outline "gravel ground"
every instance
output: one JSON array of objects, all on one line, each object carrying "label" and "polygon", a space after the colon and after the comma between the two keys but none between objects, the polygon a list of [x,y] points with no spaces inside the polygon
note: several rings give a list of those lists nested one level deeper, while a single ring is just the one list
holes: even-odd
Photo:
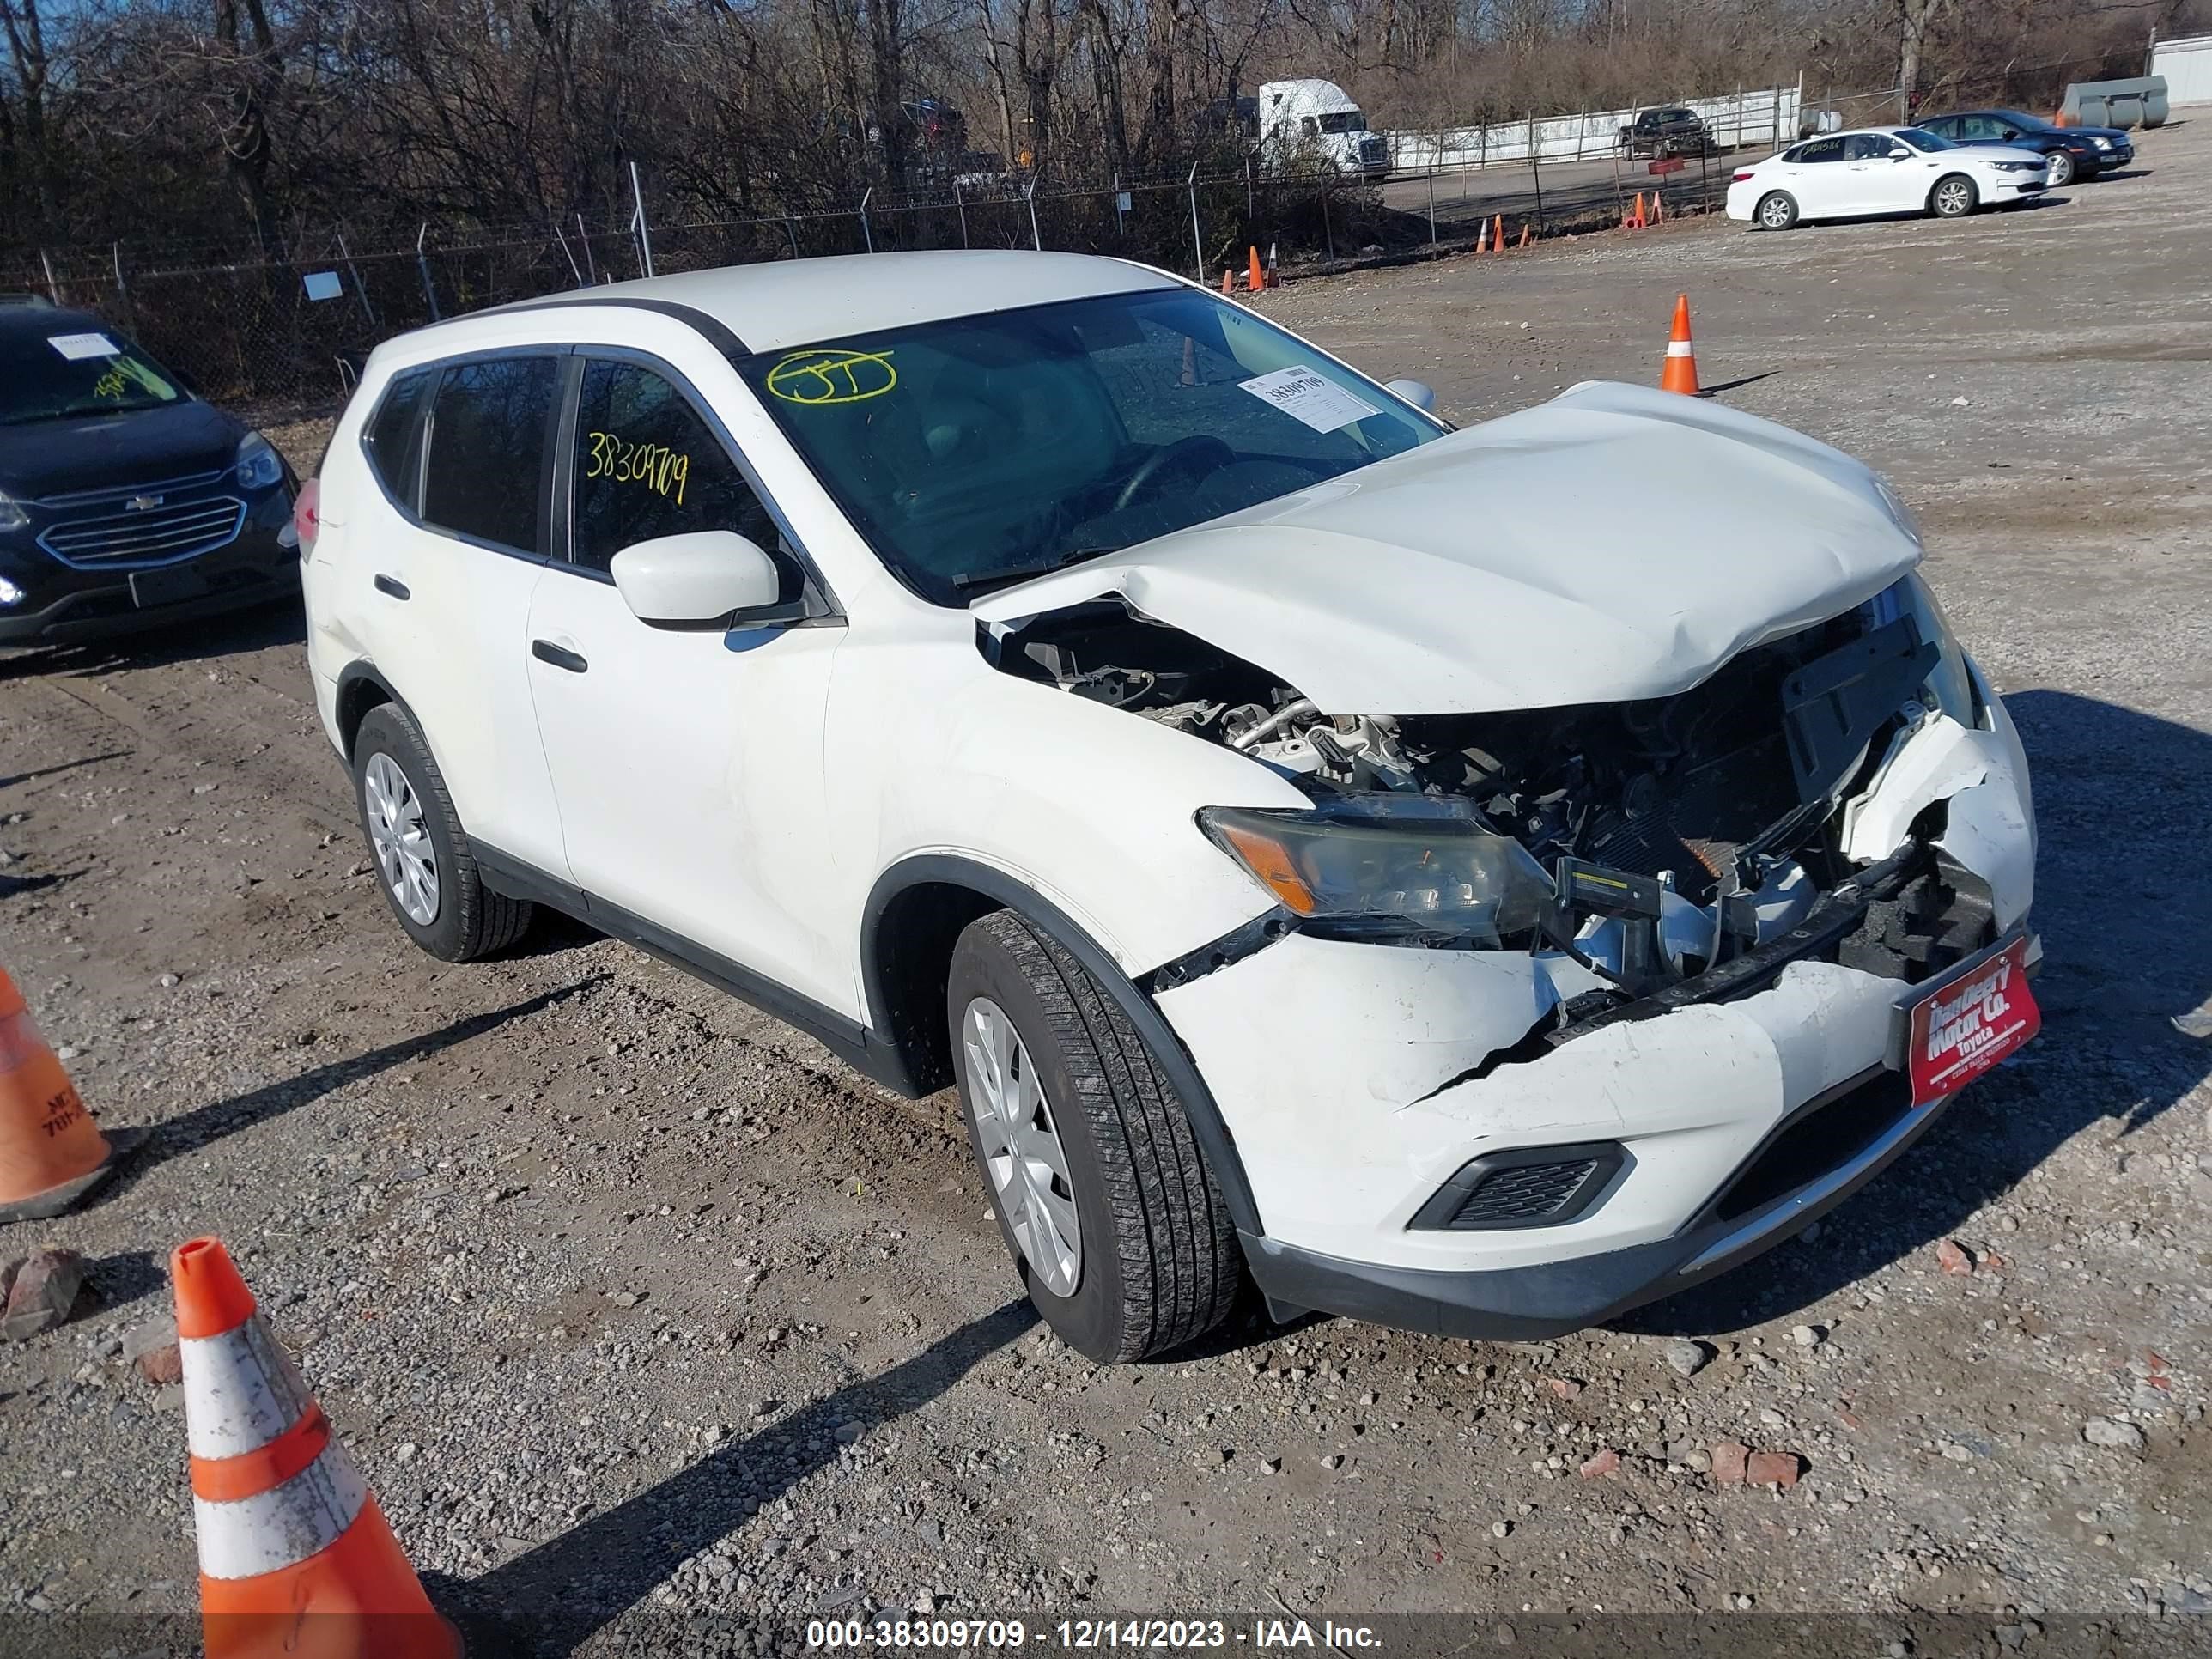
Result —
[{"label": "gravel ground", "polygon": [[[1139,1613],[1975,1612],[2010,1647],[2066,1614],[2148,1617],[2212,1610],[2205,1505],[2212,1047],[2171,1024],[2212,998],[2212,892],[2191,856],[2212,806],[2212,280],[2199,216],[2212,122],[2148,135],[2142,167],[2027,213],[1753,234],[1713,222],[1292,287],[1262,303],[1371,370],[1431,379],[1456,416],[1486,416],[1587,376],[1654,377],[1674,292],[1691,291],[1708,386],[1865,455],[1893,477],[1927,522],[1934,584],[2014,708],[2038,770],[2046,1034],[1817,1233],[1626,1325],[1532,1346],[1443,1342],[1319,1319],[1278,1330],[1249,1316],[1198,1354],[1102,1370],[1058,1346],[1019,1301],[947,1101],[896,1102],[747,1009],[581,927],[549,922],[511,960],[455,969],[414,953],[385,913],[310,700],[295,615],[0,662],[0,951],[104,1121],[160,1130],[117,1192],[80,1215],[6,1230],[0,1254],[52,1242],[92,1258],[98,1297],[70,1325],[0,1353],[0,1638],[64,1652],[94,1632],[184,1630],[196,1571],[179,1406],[124,1363],[125,1340],[166,1310],[165,1252],[197,1231],[226,1237],[438,1592],[544,1652],[634,1650],[717,1616],[780,1622],[875,1607],[1048,1617]],[[1721,1484],[1735,1448],[1787,1455],[1791,1487]],[[320,434],[303,424],[277,435],[311,459]]]}]

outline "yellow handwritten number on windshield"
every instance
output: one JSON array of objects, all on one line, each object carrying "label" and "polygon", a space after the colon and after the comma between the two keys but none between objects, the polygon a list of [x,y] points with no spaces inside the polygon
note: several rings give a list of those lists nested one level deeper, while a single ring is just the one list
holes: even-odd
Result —
[{"label": "yellow handwritten number on windshield", "polygon": [[805,405],[841,404],[869,399],[893,390],[898,380],[889,351],[872,353],[831,349],[815,349],[794,353],[778,362],[767,375],[767,387],[779,399]]}]

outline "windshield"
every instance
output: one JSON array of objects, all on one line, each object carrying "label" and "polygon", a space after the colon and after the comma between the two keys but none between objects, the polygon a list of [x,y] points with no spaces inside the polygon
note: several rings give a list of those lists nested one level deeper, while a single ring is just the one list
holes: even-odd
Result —
[{"label": "windshield", "polygon": [[142,410],[185,400],[186,394],[163,370],[112,332],[72,329],[58,322],[52,333],[11,329],[0,337],[0,425],[13,425]]},{"label": "windshield", "polygon": [[1996,112],[2000,118],[2024,131],[2040,131],[2057,130],[2052,123],[2041,117],[2014,110],[2002,110]]},{"label": "windshield", "polygon": [[1328,133],[1362,133],[1368,130],[1366,119],[1361,112],[1355,110],[1322,114],[1318,118],[1322,131]]},{"label": "windshield", "polygon": [[1935,134],[1918,128],[1899,129],[1896,136],[1916,149],[1930,153],[1958,147],[1948,141]]},{"label": "windshield", "polygon": [[738,366],[787,435],[877,553],[910,587],[938,604],[960,605],[995,586],[1182,529],[1332,478],[1439,437],[1445,429],[1253,313],[1190,289],[1170,289],[1074,301],[915,325],[744,361]]}]

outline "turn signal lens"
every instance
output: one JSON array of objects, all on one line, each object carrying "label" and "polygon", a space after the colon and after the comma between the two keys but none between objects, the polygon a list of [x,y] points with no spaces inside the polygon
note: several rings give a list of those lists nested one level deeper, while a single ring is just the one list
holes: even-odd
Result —
[{"label": "turn signal lens", "polygon": [[319,478],[311,477],[302,483],[294,505],[293,521],[301,556],[304,560],[312,555],[319,530]]}]

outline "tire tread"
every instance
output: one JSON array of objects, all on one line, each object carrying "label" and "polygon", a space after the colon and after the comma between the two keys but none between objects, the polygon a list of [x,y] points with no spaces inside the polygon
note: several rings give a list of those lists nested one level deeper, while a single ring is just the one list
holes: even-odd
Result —
[{"label": "tire tread", "polygon": [[1106,1186],[1109,1216],[1124,1293],[1115,1360],[1136,1360],[1187,1344],[1217,1325],[1231,1310],[1241,1285],[1242,1257],[1228,1214],[1180,1101],[1133,1024],[1070,953],[1031,923],[1004,909],[974,923],[1018,967],[1034,991],[1077,1091]]}]

